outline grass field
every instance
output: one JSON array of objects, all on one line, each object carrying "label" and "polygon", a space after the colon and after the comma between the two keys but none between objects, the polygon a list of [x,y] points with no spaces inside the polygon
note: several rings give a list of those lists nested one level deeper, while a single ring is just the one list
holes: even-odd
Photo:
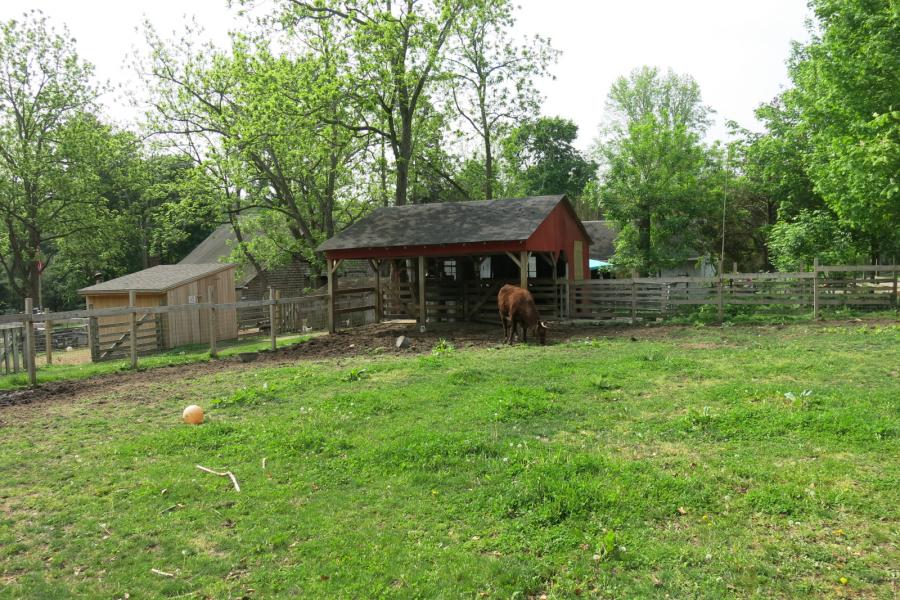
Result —
[{"label": "grass field", "polygon": [[[900,324],[824,327],[805,324],[782,327],[672,328],[653,340],[593,339],[552,346],[465,350],[441,346],[432,356],[363,358],[289,365],[152,383],[109,394],[0,410],[0,598],[86,598],[457,597],[769,598],[824,597],[894,598],[900,590]],[[196,428],[179,423],[181,409],[191,402],[206,406],[209,420]],[[237,494],[228,479],[198,471],[197,465],[234,471],[242,490]]]}]

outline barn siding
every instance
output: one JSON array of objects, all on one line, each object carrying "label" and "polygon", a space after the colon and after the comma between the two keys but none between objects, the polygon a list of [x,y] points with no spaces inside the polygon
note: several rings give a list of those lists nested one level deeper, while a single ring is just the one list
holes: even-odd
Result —
[{"label": "barn siding", "polygon": [[[581,277],[586,279],[590,277],[589,264],[589,253],[588,249],[590,241],[582,229],[576,216],[566,203],[561,202],[550,213],[547,217],[529,238],[526,243],[526,248],[530,251],[549,252],[563,250],[568,262],[577,255],[574,242],[579,241],[583,244],[580,259]],[[569,272],[569,278],[574,279],[576,266],[573,265]]]},{"label": "barn siding", "polygon": [[[236,301],[234,282],[234,269],[227,269],[218,273],[181,285],[169,291],[167,297],[167,305],[188,304],[191,296],[195,296],[198,303],[207,302],[207,289],[210,285],[215,288],[215,303],[232,303]],[[169,348],[190,343],[209,343],[208,318],[206,311],[179,311],[167,313],[168,326],[167,331],[168,337],[166,341]],[[237,317],[235,309],[217,310],[217,339],[222,340],[237,338]]]}]

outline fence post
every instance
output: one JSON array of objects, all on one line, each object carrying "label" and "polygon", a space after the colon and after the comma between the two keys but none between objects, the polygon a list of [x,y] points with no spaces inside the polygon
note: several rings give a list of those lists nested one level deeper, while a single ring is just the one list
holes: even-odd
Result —
[{"label": "fence post", "polygon": [[[45,323],[45,342],[46,362],[47,366],[52,365],[52,342],[53,322],[48,319]],[[49,313],[49,310],[45,310],[45,313]]]},{"label": "fence post", "polygon": [[631,318],[631,322],[633,325],[636,321],[637,304],[636,285],[636,280],[637,274],[635,270],[632,270],[631,275],[631,299],[630,297],[631,304],[630,308]]},{"label": "fence post", "polygon": [[[335,294],[336,290],[336,276],[335,272],[336,268],[334,259],[327,258],[326,261],[327,276],[328,298],[328,304],[327,315],[329,333],[335,333],[336,329],[335,308],[336,298]],[[271,296],[271,287],[270,289],[270,298]]]},{"label": "fence post", "polygon": [[[90,316],[88,319],[88,340],[92,362],[97,362],[99,359],[99,330],[98,319],[94,316]],[[93,310],[93,305],[88,303],[87,308],[89,310]]]},{"label": "fence post", "polygon": [[383,319],[383,304],[382,291],[381,268],[381,260],[371,260],[370,262],[375,272],[375,315],[376,323],[380,323]]},{"label": "fence post", "polygon": [[724,272],[723,274],[724,267],[723,259],[720,259],[718,273],[718,319],[720,323],[724,321]]},{"label": "fence post", "polygon": [[25,310],[24,321],[26,354],[25,358],[29,384],[32,387],[36,385],[36,359],[33,324],[33,302],[32,298],[25,298]]},{"label": "fence post", "polygon": [[812,287],[813,305],[813,320],[818,320],[819,304],[819,297],[818,299],[819,292],[818,288],[819,262],[818,257],[814,258]]},{"label": "fence post", "polygon": [[164,331],[165,317],[165,313],[158,313],[154,321],[156,340],[156,347],[157,351],[161,351],[165,349],[165,335]]},{"label": "fence post", "polygon": [[425,331],[427,316],[427,307],[425,286],[426,268],[425,256],[418,256],[418,271],[417,275],[418,291],[419,304],[418,311],[418,327],[421,332]]},{"label": "fence post", "polygon": [[20,329],[19,328],[10,330],[10,336],[12,340],[13,368],[13,372],[16,373],[20,370],[21,340],[21,332],[24,331],[24,327]]},{"label": "fence post", "polygon": [[270,345],[273,352],[276,350],[276,338],[277,334],[276,332],[277,328],[276,323],[276,306],[277,298],[275,289],[273,287],[269,287],[269,298],[272,302],[269,307],[270,333]]},{"label": "fence post", "polygon": [[13,336],[10,336],[10,330],[4,329],[2,332],[3,340],[4,360],[5,372],[8,373],[10,372],[10,359],[11,345],[9,340]]},{"label": "fence post", "polygon": [[898,277],[897,262],[896,257],[892,260],[893,267],[893,271],[892,302],[895,308],[899,307],[898,306]]},{"label": "fence post", "polygon": [[[137,368],[138,363],[137,354],[137,316],[136,312],[132,310],[129,314],[129,326],[130,348],[130,360],[131,368],[133,369]],[[136,305],[136,290],[129,290],[129,308],[133,309]]]},{"label": "fence post", "polygon": [[208,326],[210,349],[209,353],[211,358],[217,358],[217,318],[215,304],[215,288],[212,286],[207,286],[207,303],[213,304],[208,311]]}]

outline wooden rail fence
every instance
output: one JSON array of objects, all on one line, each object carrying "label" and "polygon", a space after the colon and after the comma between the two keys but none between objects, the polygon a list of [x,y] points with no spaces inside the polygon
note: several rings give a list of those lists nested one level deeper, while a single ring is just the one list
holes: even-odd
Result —
[{"label": "wooden rail fence", "polygon": [[[268,299],[222,303],[202,303],[145,307],[131,306],[100,309],[83,309],[42,314],[33,312],[31,299],[27,297],[24,314],[0,315],[0,328],[3,344],[0,364],[12,363],[17,371],[20,360],[28,373],[29,385],[37,384],[36,370],[35,325],[46,324],[45,329],[53,324],[80,319],[87,319],[89,344],[93,360],[106,360],[131,357],[133,367],[137,367],[137,357],[157,352],[165,347],[163,333],[167,329],[162,325],[169,314],[188,311],[204,311],[208,316],[212,311],[268,308],[270,321],[269,332],[272,348],[287,314],[310,315],[315,314],[321,323],[329,297],[320,294],[286,298],[279,298],[276,290]],[[349,301],[341,310],[344,315],[372,310],[371,302],[356,306]],[[122,321],[99,324],[99,317],[123,317]],[[210,340],[211,353],[216,353],[216,340],[214,334]]]},{"label": "wooden rail fence", "polygon": [[[542,315],[547,318],[598,319],[662,316],[676,311],[683,306],[715,305],[721,319],[726,305],[743,305],[811,307],[815,319],[821,307],[840,306],[859,308],[898,308],[898,265],[819,266],[816,262],[812,271],[792,273],[724,273],[716,277],[631,278],[569,282],[530,280],[529,285]],[[329,299],[327,294],[280,298],[276,290],[270,290],[268,299],[221,303],[203,303],[146,307],[134,306],[34,314],[30,297],[22,314],[0,315],[0,369],[15,373],[22,365],[28,372],[30,385],[36,385],[36,324],[43,323],[48,365],[51,361],[53,324],[86,322],[93,361],[131,356],[132,366],[137,366],[137,357],[164,349],[165,320],[171,312],[202,311],[211,319],[213,311],[234,309],[240,320],[242,311],[254,311],[268,320],[269,335],[274,349],[277,332],[327,326]],[[467,281],[429,280],[423,296],[429,320],[454,320],[497,321],[496,296],[501,285],[515,281],[485,280]],[[334,317],[344,325],[365,323],[374,314],[388,318],[416,318],[420,307],[419,284],[404,282],[382,282],[380,298],[376,297],[377,287],[364,286],[336,290]],[[123,316],[122,322],[99,324],[99,317]],[[216,354],[216,337],[211,335],[209,352]]]},{"label": "wooden rail fence", "polygon": [[788,273],[725,273],[715,277],[681,277],[606,279],[564,283],[570,317],[582,319],[605,319],[619,317],[635,319],[639,316],[662,316],[676,312],[682,306],[714,305],[722,319],[725,306],[740,305],[811,308],[814,318],[818,318],[821,307],[847,307],[867,309],[894,308],[898,307],[898,265],[815,266],[812,271]]}]

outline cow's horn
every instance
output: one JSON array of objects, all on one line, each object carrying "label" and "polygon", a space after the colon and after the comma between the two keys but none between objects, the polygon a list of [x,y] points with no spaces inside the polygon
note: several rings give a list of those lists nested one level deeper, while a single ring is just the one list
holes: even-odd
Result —
[{"label": "cow's horn", "polygon": [[542,327],[546,328],[544,329],[549,329],[547,322],[543,321],[540,322],[540,323]]}]

